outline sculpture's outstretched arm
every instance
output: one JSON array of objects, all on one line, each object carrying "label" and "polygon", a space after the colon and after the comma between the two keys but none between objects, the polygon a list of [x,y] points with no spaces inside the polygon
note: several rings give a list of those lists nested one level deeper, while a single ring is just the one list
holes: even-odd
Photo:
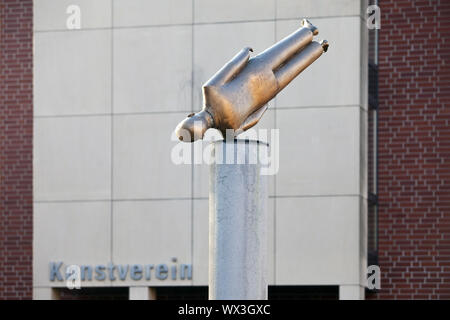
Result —
[{"label": "sculpture's outstretched arm", "polygon": [[229,81],[243,69],[249,60],[250,54],[253,50],[248,47],[244,48],[237,54],[226,64],[215,74],[214,74],[212,78],[205,83],[205,86],[219,86],[224,84]]},{"label": "sculpture's outstretched arm", "polygon": [[278,92],[288,85],[294,78],[320,57],[322,53],[327,51],[328,47],[328,42],[325,40],[320,43],[315,41],[314,41],[294,56],[278,69],[274,73],[277,79],[278,83]]},{"label": "sculpture's outstretched arm", "polygon": [[313,36],[318,34],[318,29],[314,26],[307,20],[303,18],[302,23],[302,27],[293,33],[278,42],[258,55],[272,70],[275,70],[297,53],[300,50],[308,45],[313,40]]}]

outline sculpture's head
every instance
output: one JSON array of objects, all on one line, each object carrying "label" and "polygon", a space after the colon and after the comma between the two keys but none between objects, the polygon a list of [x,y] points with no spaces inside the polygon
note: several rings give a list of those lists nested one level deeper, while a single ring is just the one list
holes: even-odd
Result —
[{"label": "sculpture's head", "polygon": [[205,133],[209,128],[213,127],[214,122],[213,118],[210,113],[203,109],[201,112],[195,113],[190,114],[182,121],[176,126],[175,132],[180,141],[189,142],[193,142],[197,140],[202,139]]}]

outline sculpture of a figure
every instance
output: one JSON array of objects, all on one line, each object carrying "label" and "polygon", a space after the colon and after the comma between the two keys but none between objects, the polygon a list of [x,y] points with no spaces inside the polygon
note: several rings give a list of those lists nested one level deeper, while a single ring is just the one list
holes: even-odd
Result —
[{"label": "sculpture of a figure", "polygon": [[254,51],[248,47],[243,49],[203,85],[203,107],[200,112],[191,114],[179,124],[175,130],[179,139],[186,142],[202,139],[207,129],[212,128],[218,129],[225,138],[226,129],[233,129],[236,135],[256,125],[267,108],[267,103],[273,98],[297,76],[317,59],[328,49],[328,42],[324,40],[320,42],[313,41],[313,37],[318,34],[318,29],[305,19],[302,22],[302,27],[266,50],[251,59],[249,53]]}]

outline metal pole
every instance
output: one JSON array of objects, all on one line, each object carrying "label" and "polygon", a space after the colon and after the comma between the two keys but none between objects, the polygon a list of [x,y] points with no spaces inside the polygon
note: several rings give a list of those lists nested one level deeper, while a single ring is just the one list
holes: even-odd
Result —
[{"label": "metal pole", "polygon": [[261,165],[259,156],[268,152],[268,145],[257,141],[241,140],[214,142],[212,150],[215,160],[210,166],[209,227],[209,300],[229,300],[233,299],[246,300],[267,300],[266,260],[267,250],[267,176],[260,174]]}]

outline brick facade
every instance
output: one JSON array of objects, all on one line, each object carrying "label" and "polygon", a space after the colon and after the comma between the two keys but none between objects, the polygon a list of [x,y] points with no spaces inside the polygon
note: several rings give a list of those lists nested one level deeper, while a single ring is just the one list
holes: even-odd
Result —
[{"label": "brick facade", "polygon": [[0,0],[0,7],[0,299],[32,299],[32,227],[33,223],[32,210],[32,128],[33,124],[32,91],[33,80],[32,73],[32,39],[33,11],[32,0]]},{"label": "brick facade", "polygon": [[382,0],[378,3],[381,9],[382,21],[379,39],[379,145],[378,153],[379,165],[379,263],[381,268],[382,288],[378,294],[370,294],[367,298],[392,299],[450,299],[450,84],[450,69],[448,65],[450,58],[450,2],[443,0],[412,1],[408,0]]}]

